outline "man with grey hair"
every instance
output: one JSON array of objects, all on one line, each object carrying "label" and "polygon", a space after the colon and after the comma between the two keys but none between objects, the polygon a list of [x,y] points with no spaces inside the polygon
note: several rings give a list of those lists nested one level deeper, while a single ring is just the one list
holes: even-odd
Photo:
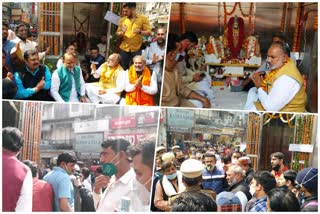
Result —
[{"label": "man with grey hair", "polygon": [[95,78],[100,78],[99,81],[100,82],[88,83],[85,84],[86,90],[87,95],[91,102],[95,103],[99,103],[116,104],[120,99],[121,92],[125,89],[125,73],[123,69],[120,64],[121,58],[118,53],[114,53],[109,56],[105,63],[103,63],[97,70],[95,66],[93,66],[92,73]]},{"label": "man with grey hair", "polygon": [[301,74],[292,59],[289,58],[286,44],[282,42],[273,42],[269,49],[267,61],[270,67],[270,71],[263,79],[257,71],[253,76],[252,79],[256,87],[250,90],[248,94],[247,102],[245,106],[245,110],[266,111],[298,112],[304,112],[306,103],[306,94],[303,85],[303,79]]},{"label": "man with grey hair", "polygon": [[226,174],[227,174],[227,176],[226,178],[229,185],[228,191],[231,192],[235,193],[239,192],[239,191],[244,193],[249,201],[250,200],[252,196],[250,193],[250,189],[248,185],[245,181],[244,179],[245,175],[245,171],[241,168],[241,166],[236,165],[232,165],[228,170]]},{"label": "man with grey hair", "polygon": [[133,65],[129,69],[127,73],[126,84],[125,91],[126,89],[126,105],[135,105],[154,106],[154,102],[153,97],[158,91],[157,84],[157,77],[155,72],[152,73],[146,65],[146,62],[143,56],[138,55],[133,58]]}]

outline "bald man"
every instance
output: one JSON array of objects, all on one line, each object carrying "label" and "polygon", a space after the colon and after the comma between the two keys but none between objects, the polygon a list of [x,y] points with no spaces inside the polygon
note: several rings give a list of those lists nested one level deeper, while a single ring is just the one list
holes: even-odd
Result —
[{"label": "bald man", "polygon": [[85,93],[85,84],[80,67],[76,66],[78,59],[77,55],[73,53],[65,53],[63,56],[63,65],[54,72],[52,76],[51,88],[50,91],[52,96],[56,101],[61,102],[86,102]]},{"label": "bald man", "polygon": [[253,76],[252,79],[256,87],[251,89],[248,94],[247,102],[245,108],[247,110],[270,111],[297,112],[304,112],[306,103],[306,94],[303,85],[303,79],[298,69],[295,65],[292,59],[289,58],[286,44],[282,42],[274,42],[269,49],[267,61],[270,67],[270,71],[263,79],[257,71]]},{"label": "bald man", "polygon": [[105,63],[103,63],[97,70],[94,66],[92,69],[92,73],[95,78],[100,78],[99,82],[91,83],[86,83],[86,91],[89,98],[91,102],[96,103],[117,104],[120,99],[121,92],[125,89],[125,73],[123,69],[120,64],[121,58],[119,54],[115,53],[110,55]]},{"label": "bald man", "polygon": [[153,96],[158,92],[157,85],[157,79],[156,72],[151,73],[149,69],[146,65],[146,62],[143,56],[139,55],[133,58],[133,65],[129,69],[127,73],[126,82],[126,105],[137,105],[154,106]]}]

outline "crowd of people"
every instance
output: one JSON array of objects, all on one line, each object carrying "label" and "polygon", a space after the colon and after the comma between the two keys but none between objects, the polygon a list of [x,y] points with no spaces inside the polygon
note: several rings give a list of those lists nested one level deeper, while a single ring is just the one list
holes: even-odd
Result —
[{"label": "crowd of people", "polygon": [[28,34],[26,24],[18,24],[15,29],[16,37],[15,41],[8,38],[9,24],[3,21],[2,30],[3,49],[2,53],[3,61],[3,98],[8,99],[31,100],[66,102],[87,102],[113,104],[154,106],[159,104],[159,96],[161,87],[166,38],[166,27],[160,26],[154,30],[155,36],[153,37],[150,23],[147,17],[136,13],[136,3],[123,3],[122,17],[119,21],[116,35],[120,41],[119,51],[109,55],[105,49],[107,44],[106,35],[101,35],[101,43],[91,45],[88,55],[81,60],[79,56],[81,45],[76,41],[71,41],[66,44],[65,53],[57,62],[55,70],[51,70],[45,65],[41,63],[43,58],[50,53],[52,47],[48,47],[45,52],[39,52],[37,44],[27,38]]},{"label": "crowd of people", "polygon": [[231,144],[205,144],[198,147],[194,145],[188,147],[182,148],[176,144],[168,150],[163,146],[156,147],[156,167],[154,175],[154,179],[151,204],[151,211],[174,211],[178,212],[183,211],[194,212],[198,211],[241,212],[256,212],[301,211],[318,212],[318,169],[311,167],[304,168],[298,172],[291,170],[285,164],[285,158],[283,152],[275,152],[270,155],[271,170],[265,170],[253,169],[250,157],[246,156],[245,151],[240,152],[240,148]]},{"label": "crowd of people", "polygon": [[153,164],[155,149],[155,142],[150,139],[137,145],[132,145],[124,139],[104,141],[101,145],[100,160],[100,165],[92,172],[92,167],[86,166],[79,167],[80,163],[75,153],[64,152],[58,155],[55,165],[50,168],[41,166],[30,160],[24,160],[22,161],[17,158],[24,144],[23,133],[16,128],[12,127],[6,127],[2,129],[3,142],[2,151],[2,178],[3,182],[2,197],[3,211],[8,212],[20,211],[27,212],[74,211],[109,212],[120,211],[127,212],[138,211],[143,212],[149,210],[153,170]]}]

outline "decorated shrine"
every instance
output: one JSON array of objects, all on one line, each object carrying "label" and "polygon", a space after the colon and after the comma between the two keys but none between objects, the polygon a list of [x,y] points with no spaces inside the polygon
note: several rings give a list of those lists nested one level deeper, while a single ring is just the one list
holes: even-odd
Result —
[{"label": "decorated shrine", "polygon": [[253,164],[253,168],[257,169],[260,168],[268,168],[270,164],[269,156],[274,152],[280,151],[285,154],[287,161],[287,166],[297,172],[304,168],[314,164],[313,162],[317,160],[317,143],[316,139],[317,127],[317,116],[315,115],[292,114],[272,113],[259,114],[255,113],[249,113],[247,133],[247,146],[246,150],[247,154],[251,159]]},{"label": "decorated shrine", "polygon": [[[262,71],[266,71],[268,67],[266,66],[267,54],[269,48],[272,42],[273,35],[282,35],[291,51],[290,55],[304,79],[304,85],[308,98],[307,111],[312,112],[317,112],[317,55],[318,5],[316,2],[237,2],[207,2],[205,3],[197,2],[191,3],[172,3],[171,10],[169,32],[175,33],[180,35],[187,31],[194,32],[199,39],[197,44],[192,51],[188,53],[192,59],[189,63],[192,70],[200,71],[204,71],[211,75],[213,89],[217,95],[217,99],[222,98],[221,102],[224,109],[229,108],[234,109],[231,100],[236,101],[238,97],[246,97],[246,94],[239,93],[244,89],[243,83],[257,70]],[[233,98],[226,103],[222,103],[229,97]],[[230,92],[238,92],[237,96],[233,96]],[[237,109],[244,105],[242,102]]]}]

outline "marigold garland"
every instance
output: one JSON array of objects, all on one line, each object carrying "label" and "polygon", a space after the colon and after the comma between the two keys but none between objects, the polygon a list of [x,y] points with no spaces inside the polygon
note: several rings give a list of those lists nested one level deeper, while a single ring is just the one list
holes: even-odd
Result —
[{"label": "marigold garland", "polygon": [[223,3],[224,9],[224,26],[226,29],[227,25],[227,18],[228,14],[229,16],[233,14],[235,11],[237,7],[238,4],[239,6],[239,8],[242,16],[245,18],[249,17],[249,22],[248,27],[249,25],[249,32],[251,32],[253,28],[252,18],[252,14],[254,5],[253,3],[250,3],[249,14],[245,14],[243,11],[241,4],[241,2],[236,2],[233,7],[231,11],[232,12],[228,12],[226,8],[226,3]]},{"label": "marigold garland", "polygon": [[314,30],[316,30],[317,32],[318,28],[318,12],[317,10],[315,17],[314,24],[313,28],[314,26]]},{"label": "marigold garland", "polygon": [[280,32],[284,32],[285,19],[287,10],[287,3],[285,3],[287,2],[283,3],[282,8],[282,14],[280,28]]},{"label": "marigold garland", "polygon": [[301,31],[300,27],[300,23],[302,15],[302,11],[303,3],[298,3],[297,12],[296,23],[294,36],[293,45],[292,51],[294,52],[298,52],[299,51],[300,41]]}]

